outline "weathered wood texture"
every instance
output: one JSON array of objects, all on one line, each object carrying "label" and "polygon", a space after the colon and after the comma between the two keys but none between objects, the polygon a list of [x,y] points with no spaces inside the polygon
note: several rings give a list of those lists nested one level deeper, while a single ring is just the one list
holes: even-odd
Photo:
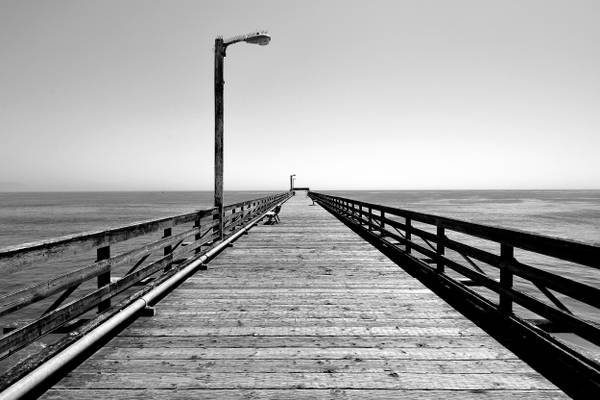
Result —
[{"label": "weathered wood texture", "polygon": [[157,315],[150,318],[140,318],[43,395],[45,399],[186,398],[240,399],[245,398],[289,399],[325,398],[346,399],[386,399],[391,398],[422,399],[561,399],[567,396],[399,268],[320,207],[311,205],[306,197],[299,195],[287,202],[281,212],[281,223],[277,225],[259,225],[210,263],[208,270],[199,272],[156,305]]}]

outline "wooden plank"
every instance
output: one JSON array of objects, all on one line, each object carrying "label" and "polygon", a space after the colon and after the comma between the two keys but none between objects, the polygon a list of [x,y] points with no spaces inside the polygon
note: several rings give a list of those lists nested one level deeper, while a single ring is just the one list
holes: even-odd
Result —
[{"label": "wooden plank", "polygon": [[346,336],[356,335],[377,337],[382,336],[455,336],[481,336],[483,331],[476,327],[457,328],[453,327],[442,328],[434,327],[415,327],[411,326],[403,327],[341,327],[337,326],[327,327],[258,327],[252,326],[230,327],[200,327],[192,326],[165,328],[150,326],[140,326],[136,324],[127,329],[127,334],[131,336],[192,336],[196,335],[205,336],[245,336],[249,335],[266,336],[335,336],[339,335]]},{"label": "wooden plank", "polygon": [[[225,299],[212,299],[199,297],[198,299],[185,299],[185,301],[179,301],[180,304],[185,303],[191,306],[200,306],[204,304],[208,307],[217,307],[221,308],[229,306],[240,307],[255,307],[263,305],[274,306],[285,306],[289,307],[313,305],[319,307],[360,307],[361,303],[352,298],[347,297],[342,299],[335,300],[319,299],[301,299],[295,300],[292,298],[268,301],[257,299],[239,299],[228,301]],[[393,300],[387,300],[382,306],[375,298],[370,301],[365,301],[363,309],[373,309],[389,307],[404,307],[407,303],[401,299]],[[431,304],[439,304],[442,302],[438,299],[420,299],[409,304],[414,304],[421,302]]]},{"label": "wooden plank", "polygon": [[355,320],[365,319],[382,321],[383,319],[390,320],[397,324],[401,321],[429,319],[463,319],[460,313],[444,311],[433,312],[421,311],[415,311],[410,314],[410,318],[397,318],[398,314],[395,309],[385,312],[380,310],[367,312],[361,311],[344,310],[341,308],[336,308],[332,310],[323,309],[306,311],[301,312],[294,310],[284,309],[280,311],[266,310],[262,309],[241,311],[203,310],[186,309],[181,307],[173,306],[169,307],[161,306],[161,313],[167,312],[170,319],[193,318],[195,322],[204,319],[230,319],[234,320],[242,318],[249,321],[256,320],[279,320],[284,319],[294,321],[301,319],[331,319],[339,322],[340,319]]},{"label": "wooden plank", "polygon": [[147,359],[91,360],[83,364],[78,368],[79,372],[93,373],[101,370],[103,374],[134,373],[141,371],[145,373],[159,373],[180,374],[205,372],[210,373],[226,373],[234,371],[241,373],[270,373],[274,371],[288,373],[383,373],[387,371],[398,371],[423,374],[433,373],[440,374],[488,374],[492,373],[511,374],[530,374],[534,372],[530,367],[518,360],[455,360],[451,361],[437,360],[361,359],[352,358],[344,359],[242,359],[230,359],[217,358],[213,359],[166,360]]},{"label": "wooden plank", "polygon": [[[262,302],[255,304],[248,304],[245,302],[231,301],[229,304],[222,300],[219,305],[215,300],[201,299],[194,301],[186,299],[185,304],[191,306],[186,309],[182,309],[180,301],[166,303],[161,303],[161,308],[167,312],[182,313],[210,312],[211,313],[227,311],[232,312],[316,312],[331,313],[336,312],[340,314],[344,312],[352,312],[387,313],[395,316],[404,315],[412,316],[419,312],[427,313],[431,312],[445,314],[447,311],[451,315],[456,312],[448,306],[436,300],[420,300],[417,302],[404,302],[397,304],[391,304],[379,305],[375,302],[371,308],[369,303],[331,304],[312,303],[310,304],[269,304]],[[317,309],[314,304],[319,305]]]},{"label": "wooden plank", "polygon": [[402,327],[407,328],[466,328],[471,326],[470,322],[460,318],[422,318],[388,319],[363,317],[365,318],[334,318],[330,317],[322,318],[279,318],[275,319],[267,318],[259,318],[253,319],[245,317],[235,318],[221,318],[217,316],[206,318],[183,318],[178,315],[167,318],[161,318],[160,322],[152,320],[151,327],[161,329],[198,328],[202,329],[236,327],[245,325],[258,328],[283,327],[293,326],[297,328],[308,327],[318,328],[325,327],[381,327],[393,329]]},{"label": "wooden plank", "polygon": [[[355,290],[360,290],[364,293],[369,291],[373,292],[386,290],[391,293],[397,293],[396,290],[411,290],[413,293],[421,289],[415,289],[410,281],[395,278],[392,274],[378,274],[378,278],[385,278],[385,283],[373,283],[369,286],[369,281],[366,277],[358,279],[355,275],[348,275],[348,280],[346,284],[341,283],[329,273],[320,273],[310,274],[317,275],[316,283],[308,282],[291,284],[283,277],[274,276],[273,280],[250,280],[246,278],[238,278],[234,276],[222,274],[215,278],[198,279],[202,279],[205,290],[208,295],[221,292],[226,292],[230,287],[234,286],[251,293],[260,290],[282,290],[288,288],[297,291],[314,289],[315,292],[338,292],[343,291],[352,292]],[[225,277],[231,285],[224,286],[222,283]]]},{"label": "wooden plank", "polygon": [[261,336],[173,336],[126,336],[126,331],[110,341],[105,347],[134,348],[147,348],[158,347],[162,348],[177,347],[211,347],[215,348],[222,347],[234,348],[239,347],[249,347],[253,348],[274,347],[278,348],[293,347],[319,347],[324,348],[333,347],[337,348],[354,347],[367,348],[371,347],[384,348],[445,348],[466,347],[470,348],[498,346],[497,342],[487,335],[475,336],[453,337],[427,336],[423,337],[405,336],[374,337],[364,336],[274,336],[267,337]]},{"label": "wooden plank", "polygon": [[[254,297],[277,297],[284,298],[288,296],[298,297],[299,295],[307,297],[317,297],[325,295],[339,296],[349,294],[358,293],[362,296],[374,296],[378,297],[387,295],[391,298],[399,297],[406,298],[426,298],[437,297],[427,289],[410,287],[402,288],[390,287],[380,288],[366,287],[362,285],[357,287],[339,285],[339,287],[329,287],[321,288],[317,285],[312,289],[309,284],[302,286],[289,285],[285,288],[269,287],[259,287],[255,288],[241,287],[236,288],[236,292],[232,293],[229,288],[213,289],[207,288],[202,291],[208,296],[213,297],[217,296],[227,298],[232,298],[239,297],[243,298]],[[183,297],[188,296],[197,296],[198,290],[196,289],[182,287],[173,296]],[[269,288],[268,292],[264,291]]]},{"label": "wooden plank", "polygon": [[505,374],[501,373],[487,374],[446,374],[432,373],[422,374],[389,370],[384,373],[308,373],[282,373],[278,372],[264,373],[198,373],[188,372],[184,374],[176,373],[129,373],[105,374],[80,372],[58,383],[55,388],[86,388],[109,389],[119,388],[138,389],[175,389],[181,390],[198,389],[221,389],[226,388],[249,389],[273,388],[290,389],[299,388],[310,389],[339,388],[370,389],[438,389],[455,390],[478,389],[488,390],[517,389],[551,389],[555,388],[538,374]]},{"label": "wooden plank", "polygon": [[51,390],[42,397],[46,400],[109,400],[126,398],[134,400],[145,400],[149,399],[164,400],[188,400],[193,398],[211,400],[242,400],[254,399],[277,400],[339,399],[348,400],[388,400],[396,398],[406,400],[438,400],[442,399],[453,400],[504,400],[508,399],[515,400],[561,400],[567,398],[560,390],[500,390],[496,389],[488,390],[481,389],[461,390],[400,390],[396,389],[392,391],[383,389],[362,390],[350,389],[303,389],[293,388],[291,389],[195,389],[182,391],[167,390],[127,389],[122,390],[106,389],[101,390],[95,389],[89,390],[83,389]]},{"label": "wooden plank", "polygon": [[503,347],[491,348],[486,347],[464,348],[419,348],[413,347],[399,348],[395,347],[389,348],[368,347],[364,348],[352,347],[336,348],[332,347],[324,348],[309,347],[261,348],[212,348],[176,347],[162,348],[158,347],[146,348],[131,348],[108,347],[101,349],[93,359],[102,360],[136,359],[141,360],[161,359],[165,360],[198,359],[285,359],[290,360],[303,359],[376,359],[417,360],[484,360],[517,359],[514,355]]}]

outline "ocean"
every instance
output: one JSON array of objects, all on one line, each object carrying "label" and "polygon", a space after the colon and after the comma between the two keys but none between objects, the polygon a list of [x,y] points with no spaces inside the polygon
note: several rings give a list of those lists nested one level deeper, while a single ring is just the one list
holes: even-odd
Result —
[{"label": "ocean", "polygon": [[[600,190],[488,190],[484,191],[464,190],[445,191],[322,191],[329,194],[480,223],[532,232],[539,234],[578,241],[594,245],[600,245]],[[0,193],[0,248],[12,245],[74,233],[117,226],[137,221],[156,218],[208,208],[212,205],[212,192],[206,191],[190,192],[86,192]],[[75,265],[43,265],[14,274],[5,275],[0,282],[0,293],[12,292],[32,281],[32,277],[43,280],[55,275],[58,268],[64,272]],[[600,287],[600,271],[590,268],[583,268],[555,259],[538,260],[525,258],[525,261],[534,261],[538,267],[585,282],[596,287]],[[225,204],[261,197],[270,192],[264,191],[231,191],[225,193]],[[596,310],[581,307],[582,316],[599,322],[600,318]]]},{"label": "ocean", "polygon": [[[213,201],[213,192],[206,191],[196,192],[44,192],[0,193],[0,248],[2,247],[75,233],[107,228],[135,222],[184,213],[212,207]],[[271,192],[261,191],[236,191],[225,193],[226,205],[264,196]]]},{"label": "ocean", "polygon": [[[547,190],[539,191],[521,190],[517,191],[499,190],[480,191],[466,190],[446,191],[322,191],[331,194],[376,203],[482,223],[516,229],[593,244],[600,245],[600,190]],[[50,192],[0,193],[0,247],[18,244],[68,234],[98,229],[203,209],[212,206],[212,191],[182,192]],[[266,195],[267,191],[232,191],[225,193],[225,202],[229,204]]]}]

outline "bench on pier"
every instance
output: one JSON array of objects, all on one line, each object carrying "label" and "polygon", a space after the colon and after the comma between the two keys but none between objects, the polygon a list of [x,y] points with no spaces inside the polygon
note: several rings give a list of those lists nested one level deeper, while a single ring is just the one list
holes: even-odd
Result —
[{"label": "bench on pier", "polygon": [[273,210],[266,213],[263,219],[265,218],[267,219],[265,223],[267,225],[272,225],[280,222],[279,214],[281,210],[281,205],[277,205]]}]

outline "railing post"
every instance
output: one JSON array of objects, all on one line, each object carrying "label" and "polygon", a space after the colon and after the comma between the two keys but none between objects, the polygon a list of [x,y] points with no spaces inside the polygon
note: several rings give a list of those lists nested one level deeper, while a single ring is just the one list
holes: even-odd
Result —
[{"label": "railing post", "polygon": [[[172,228],[165,228],[164,231],[163,238],[171,237],[172,233]],[[168,246],[165,246],[163,254],[166,256],[172,253],[172,246],[170,245],[166,245]],[[165,266],[164,271],[168,271],[171,267],[171,263],[169,263]]]},{"label": "railing post", "polygon": [[385,213],[384,211],[380,211],[380,218],[381,216],[380,224],[381,234],[383,237],[383,232],[385,229]]},{"label": "railing post", "polygon": [[405,217],[405,239],[406,237],[405,251],[407,254],[411,254],[411,240],[412,236],[411,227],[411,220],[409,217]]},{"label": "railing post", "polygon": [[220,225],[219,218],[218,210],[216,207],[213,216],[213,224],[211,238],[211,243],[214,242],[218,241],[220,237],[220,229],[221,223]]},{"label": "railing post", "polygon": [[444,273],[444,269],[445,265],[442,259],[445,253],[445,247],[443,243],[445,236],[445,229],[441,226],[437,226],[437,241],[436,254],[438,258],[437,263],[437,273]]},{"label": "railing post", "polygon": [[[201,240],[202,236],[201,227],[201,218],[199,218],[195,220],[194,227],[198,229],[198,233],[196,233],[195,238],[194,236],[196,242],[200,240]],[[200,246],[195,249],[195,254],[197,254],[201,252],[201,246]]]},{"label": "railing post", "polygon": [[[500,270],[500,284],[502,288],[508,290],[512,289],[513,283],[513,274],[503,263],[508,263],[514,259],[514,248],[511,246],[505,244],[501,244],[501,249],[500,256],[502,262]],[[512,299],[509,294],[501,293],[499,297],[499,309],[502,313],[511,314],[512,312]]]},{"label": "railing post", "polygon": [[372,219],[373,214],[372,211],[372,207],[369,206],[368,209],[368,218],[369,230],[371,231],[373,230],[372,223],[373,217]]},{"label": "railing post", "polygon": [[[164,231],[163,238],[166,238],[171,236],[172,234],[172,228],[165,228]],[[171,253],[172,251],[172,247],[171,245],[167,245],[164,249],[164,255],[167,255]]]},{"label": "railing post", "polygon": [[[97,276],[97,287],[100,288],[109,284],[111,279],[111,274],[110,270]],[[110,258],[110,246],[105,246],[97,249],[97,262],[100,261],[105,260]],[[98,314],[110,308],[112,300],[108,299],[103,301],[98,304]]]}]

